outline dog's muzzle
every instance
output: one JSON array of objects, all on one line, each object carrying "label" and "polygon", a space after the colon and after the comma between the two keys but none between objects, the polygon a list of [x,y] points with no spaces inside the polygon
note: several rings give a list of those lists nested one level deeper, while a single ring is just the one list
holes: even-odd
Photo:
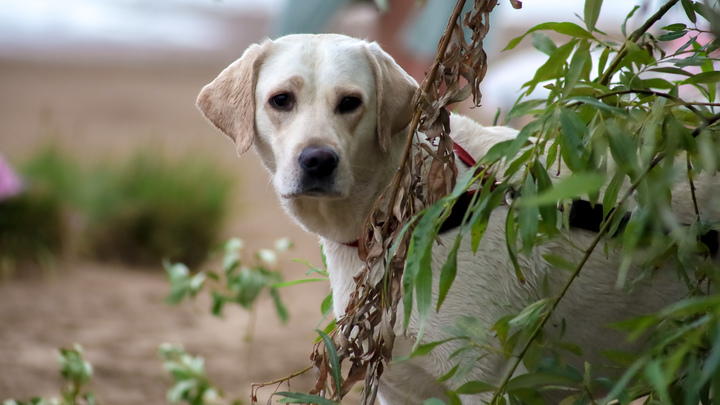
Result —
[{"label": "dog's muzzle", "polygon": [[339,156],[332,148],[324,146],[320,147],[310,146],[303,149],[298,159],[298,163],[303,173],[301,183],[301,193],[308,195],[325,195],[334,193],[334,189],[335,177],[339,161]]}]

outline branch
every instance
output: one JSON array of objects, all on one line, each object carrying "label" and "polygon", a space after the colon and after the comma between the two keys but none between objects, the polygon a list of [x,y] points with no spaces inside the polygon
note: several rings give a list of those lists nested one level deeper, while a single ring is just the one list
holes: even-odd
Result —
[{"label": "branch", "polygon": [[262,383],[251,383],[251,404],[257,403],[257,393],[259,389],[269,385],[280,384],[293,378],[305,373],[310,370],[313,366],[312,365],[300,371],[294,373],[288,376],[268,382]]},{"label": "branch", "polygon": [[626,90],[620,90],[607,93],[601,95],[596,98],[601,99],[607,97],[615,95],[631,94],[635,94],[654,95],[660,97],[666,98],[678,104],[680,104],[687,108],[697,116],[704,122],[708,119],[698,111],[692,104],[685,101],[679,98],[666,93],[651,90],[639,89],[630,89]]},{"label": "branch", "polygon": [[[670,0],[664,5],[640,27],[633,32],[627,39],[627,41],[636,42],[645,34],[650,27],[667,13],[679,0]],[[618,67],[627,53],[627,42],[625,42],[607,69],[599,79],[598,83],[602,85],[607,85],[615,71]]]},{"label": "branch", "polygon": [[[445,30],[434,61],[429,74],[425,78],[423,82],[424,86],[419,87],[413,100],[419,100],[422,94],[430,91],[435,80],[440,64],[441,59],[443,58],[449,45],[456,22],[460,15],[464,6],[466,0],[458,0],[452,13]],[[415,112],[411,122],[405,144],[402,158],[398,169],[393,179],[393,185],[389,207],[394,207],[401,181],[403,172],[406,168],[410,153],[413,137],[417,129],[422,111],[416,104]],[[389,225],[390,221],[386,221],[382,228],[385,233]],[[383,197],[378,198],[378,203]]]},{"label": "branch", "polygon": [[703,124],[699,126],[694,130],[693,129],[692,135],[694,138],[698,136],[701,132],[720,120],[720,113],[719,113],[715,115],[706,119],[706,120]]},{"label": "branch", "polygon": [[496,404],[501,395],[504,395],[508,383],[532,343],[543,328],[558,305],[567,292],[600,241],[606,234],[619,210],[618,208],[627,201],[634,191],[655,166],[662,161],[663,155],[658,154],[650,163],[643,173],[633,182],[620,201],[615,206],[599,231],[597,235],[588,248],[579,264],[563,287],[559,294],[553,300],[552,306],[543,315],[518,354],[510,368],[506,372],[499,386],[496,390],[489,404]]}]

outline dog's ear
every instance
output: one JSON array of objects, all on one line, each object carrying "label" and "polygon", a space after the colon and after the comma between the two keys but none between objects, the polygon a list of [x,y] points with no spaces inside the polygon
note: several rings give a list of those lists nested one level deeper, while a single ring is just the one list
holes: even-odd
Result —
[{"label": "dog's ear", "polygon": [[412,102],[415,92],[418,87],[417,82],[400,67],[389,54],[384,51],[375,42],[367,45],[371,64],[375,78],[377,98],[377,131],[379,143],[383,151],[387,151],[391,136],[406,127],[410,122],[414,108]]},{"label": "dog's ear", "polygon": [[216,127],[236,142],[238,155],[244,153],[252,144],[255,133],[255,88],[257,81],[258,71],[268,50],[270,43],[265,43],[261,45],[253,44],[243,53],[242,57],[223,70],[217,78],[202,89],[197,99],[196,105],[205,117]]}]

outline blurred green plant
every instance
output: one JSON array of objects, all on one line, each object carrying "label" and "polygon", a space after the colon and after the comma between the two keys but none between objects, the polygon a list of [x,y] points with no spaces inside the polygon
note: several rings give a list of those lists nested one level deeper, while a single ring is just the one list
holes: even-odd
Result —
[{"label": "blurred green plant", "polygon": [[[166,299],[167,304],[175,305],[187,298],[193,299],[204,289],[208,289],[212,299],[211,313],[215,316],[222,316],[225,304],[236,304],[254,314],[256,302],[266,290],[272,299],[279,319],[283,324],[289,320],[289,313],[279,294],[279,288],[288,287],[309,282],[328,282],[327,264],[321,248],[321,253],[325,269],[318,269],[305,260],[294,260],[309,267],[306,275],[317,275],[322,276],[283,282],[282,272],[276,268],[278,255],[286,252],[292,248],[292,242],[286,238],[276,241],[273,249],[261,249],[254,253],[251,262],[245,261],[242,256],[244,242],[237,238],[231,238],[222,246],[222,273],[209,270],[192,273],[185,264],[165,262],[165,267],[170,283],[170,291]],[[171,372],[176,383],[168,392],[168,399],[172,402],[185,401],[192,405],[214,404],[208,397],[214,400],[222,397],[222,392],[209,382],[205,373],[202,359],[193,357],[184,352],[181,347],[164,344],[160,349],[161,356],[165,362],[165,368]],[[334,403],[319,396],[288,392],[276,392],[272,395],[282,396],[281,403],[301,403],[317,399],[321,403]],[[335,348],[327,334],[336,327],[334,317],[321,331],[316,329],[319,335],[316,344],[322,343],[330,353],[335,353]],[[253,384],[251,396],[256,402],[258,389],[270,385],[279,385],[288,380],[309,370],[309,367],[290,376],[267,383]],[[332,313],[332,294],[328,294],[321,304],[322,317],[317,327]],[[251,340],[254,328],[255,317],[251,316],[249,325],[244,340]],[[339,373],[339,367],[335,367],[334,372]],[[233,404],[240,403],[238,399]]]},{"label": "blurred green plant", "polygon": [[127,263],[151,265],[166,259],[184,262],[191,266],[197,265],[206,259],[206,254],[216,241],[224,216],[232,181],[212,164],[197,157],[191,157],[171,162],[142,151],[137,153],[122,165],[110,164],[102,165],[87,177],[87,198],[83,207],[87,216],[86,231],[86,241],[90,251],[99,258],[120,260]]},{"label": "blurred green plant", "polygon": [[49,146],[41,150],[20,168],[20,175],[23,180],[23,187],[19,193],[0,201],[0,272],[9,275],[21,266],[38,264],[45,268],[49,267],[64,248],[68,229],[66,212],[68,196],[74,195],[74,182],[77,178],[78,169],[72,161],[61,154],[56,147]]},{"label": "blurred green plant", "polygon": [[[123,163],[112,161],[81,168],[55,145],[42,149],[19,169],[26,183],[26,190],[19,195],[0,202],[0,266],[9,267],[13,263],[31,258],[44,262],[56,255],[67,240],[77,238],[87,254],[103,260],[118,260],[129,264],[154,265],[165,259],[184,262],[194,267],[207,258],[207,253],[216,241],[225,215],[232,182],[230,178],[210,162],[198,157],[187,157],[175,162],[140,150]],[[68,234],[66,223],[70,214],[80,226],[79,232]]]},{"label": "blurred green plant", "polygon": [[[261,249],[254,253],[252,262],[244,261],[242,255],[244,244],[242,240],[236,238],[232,238],[223,245],[222,272],[217,272],[210,270],[202,271],[191,274],[188,266],[182,263],[171,264],[165,261],[165,266],[171,285],[169,294],[166,299],[167,304],[173,305],[177,304],[187,297],[194,298],[204,287],[208,285],[212,299],[211,313],[215,316],[221,317],[224,306],[229,303],[237,304],[254,315],[255,303],[263,291],[267,291],[273,301],[278,317],[282,323],[288,322],[289,316],[288,311],[279,294],[278,287],[290,284],[282,283],[282,273],[277,267],[277,255],[285,252],[292,247],[292,242],[287,239],[281,239],[276,242],[274,249]],[[251,315],[250,322],[245,338],[251,340],[254,327],[255,317]]]},{"label": "blurred green plant", "polygon": [[45,189],[33,186],[20,194],[0,201],[0,273],[7,275],[14,273],[16,269],[28,264],[38,264],[45,268],[50,266],[63,247],[63,239],[66,234],[66,225],[62,210],[62,205],[57,196]]},{"label": "blurred green plant", "polygon": [[94,393],[86,391],[86,387],[90,382],[93,372],[92,365],[83,359],[83,349],[79,344],[75,344],[72,349],[60,348],[58,355],[58,361],[60,365],[60,373],[63,379],[67,384],[61,391],[61,398],[32,398],[26,401],[18,401],[13,399],[5,400],[2,405],[94,405],[99,403],[96,398]]},{"label": "blurred green plant", "polygon": [[[174,404],[183,402],[192,405],[220,405],[228,403],[224,398],[223,392],[212,384],[206,372],[203,357],[193,356],[187,353],[181,346],[166,343],[159,346],[158,353],[162,360],[164,369],[169,372],[175,384],[167,393],[167,401]],[[230,404],[241,405],[242,401],[236,400]]]}]

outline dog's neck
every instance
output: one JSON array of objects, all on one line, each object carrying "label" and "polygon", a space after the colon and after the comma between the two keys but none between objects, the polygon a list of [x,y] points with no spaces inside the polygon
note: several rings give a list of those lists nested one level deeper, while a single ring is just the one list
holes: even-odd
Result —
[{"label": "dog's neck", "polygon": [[402,155],[405,140],[403,135],[407,131],[402,131],[393,137],[388,151],[383,152],[378,149],[375,153],[380,154],[385,158],[378,160],[379,164],[373,167],[356,168],[354,173],[355,181],[350,193],[347,197],[336,199],[305,197],[281,200],[281,203],[287,212],[308,231],[316,234],[326,240],[341,243],[355,242],[362,232],[366,221],[370,214],[376,201],[386,189],[396,172]]}]

